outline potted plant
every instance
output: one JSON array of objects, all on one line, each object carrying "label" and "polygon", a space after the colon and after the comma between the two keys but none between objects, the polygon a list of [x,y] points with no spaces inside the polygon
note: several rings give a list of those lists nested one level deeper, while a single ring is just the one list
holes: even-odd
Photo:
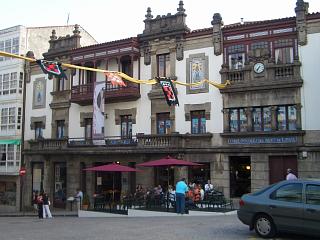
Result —
[{"label": "potted plant", "polygon": [[90,200],[88,195],[86,194],[84,194],[82,202],[82,210],[88,210],[90,204]]}]

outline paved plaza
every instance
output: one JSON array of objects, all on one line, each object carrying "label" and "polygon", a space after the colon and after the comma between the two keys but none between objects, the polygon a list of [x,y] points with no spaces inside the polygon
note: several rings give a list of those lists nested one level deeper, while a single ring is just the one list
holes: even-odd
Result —
[{"label": "paved plaza", "polygon": [[[224,239],[222,240],[246,239],[250,240],[259,239],[255,233],[248,230],[248,227],[239,222],[236,215],[230,215],[228,216],[195,217],[189,216],[163,217],[147,217],[125,218],[88,218],[66,217],[56,217],[53,219],[45,219],[41,220],[34,217],[0,217],[0,240],[88,240],[143,240],[190,240],[198,239],[203,240]],[[282,235],[275,239],[281,240],[297,239],[301,240],[312,239],[307,237],[292,235]]]}]

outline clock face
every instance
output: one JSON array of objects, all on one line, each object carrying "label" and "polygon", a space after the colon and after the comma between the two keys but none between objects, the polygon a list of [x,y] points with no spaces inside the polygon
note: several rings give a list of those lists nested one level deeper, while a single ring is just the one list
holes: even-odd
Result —
[{"label": "clock face", "polygon": [[255,64],[253,68],[254,72],[257,73],[262,73],[265,69],[265,67],[263,63],[259,62]]}]

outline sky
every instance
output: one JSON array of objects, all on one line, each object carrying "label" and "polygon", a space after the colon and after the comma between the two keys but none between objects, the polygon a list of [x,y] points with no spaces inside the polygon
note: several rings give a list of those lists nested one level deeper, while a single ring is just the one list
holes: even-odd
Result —
[{"label": "sky", "polygon": [[[16,0],[1,1],[0,10],[0,29],[3,29],[18,25],[22,25],[28,27],[51,26],[67,25],[68,16],[69,14],[69,25],[74,24],[79,24],[100,43],[131,37],[134,37],[143,32],[144,27],[144,23],[147,7],[151,7],[153,17],[170,13],[175,14],[177,11],[179,0],[58,0],[50,1],[30,0],[26,1]],[[187,15],[186,22],[188,27],[192,30],[211,27],[212,18],[214,13],[220,13],[225,25],[240,22],[241,18],[245,21],[254,21],[275,19],[295,16],[294,9],[296,5],[296,0],[219,0],[183,0]],[[320,12],[320,0],[304,0],[309,2],[309,13],[316,12]]]}]

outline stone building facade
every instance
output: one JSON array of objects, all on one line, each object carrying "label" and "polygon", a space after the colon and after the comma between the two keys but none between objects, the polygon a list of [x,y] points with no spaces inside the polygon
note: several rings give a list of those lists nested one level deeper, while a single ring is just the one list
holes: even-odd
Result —
[{"label": "stone building facade", "polygon": [[[314,137],[317,131],[309,134],[304,126],[302,93],[305,80],[300,71],[304,66],[299,54],[308,44],[310,29],[316,31],[320,14],[308,14],[301,1],[297,1],[297,17],[223,26],[221,14],[213,14],[212,28],[191,31],[186,24],[186,11],[181,0],[176,13],[153,17],[149,7],[145,16],[145,30],[136,37],[84,47],[74,46],[57,53],[49,50],[44,56],[81,66],[120,71],[139,79],[151,79],[157,76],[169,77],[184,83],[196,83],[204,79],[223,83],[230,79],[231,85],[219,90],[206,83],[196,86],[176,85],[180,106],[167,106],[160,86],[126,82],[127,87],[113,87],[104,74],[81,70],[67,70],[68,80],[60,79],[49,80],[35,65],[31,67],[28,89],[25,139],[26,147],[24,151],[28,173],[24,196],[26,203],[30,202],[32,191],[43,188],[49,193],[55,207],[67,207],[66,198],[72,196],[79,187],[92,199],[95,193],[109,194],[113,189],[117,199],[121,193],[134,192],[136,184],[142,184],[146,187],[153,187],[158,184],[166,185],[170,175],[169,183],[173,184],[182,176],[202,184],[209,178],[228,197],[238,197],[244,193],[256,190],[275,181],[283,179],[284,169],[290,166],[301,177],[319,177],[319,171],[309,171],[308,159],[313,155],[306,148],[304,136],[309,135],[315,150],[318,144]],[[93,166],[115,162],[134,167],[139,163],[168,156],[201,163],[200,168],[145,168],[142,172],[116,174],[88,172],[83,169]],[[103,145],[95,146],[92,140],[93,90],[94,82],[105,81],[105,137]],[[31,104],[35,95],[34,86],[42,81],[46,98],[39,110]],[[59,41],[53,35],[50,40],[53,47]]]}]

